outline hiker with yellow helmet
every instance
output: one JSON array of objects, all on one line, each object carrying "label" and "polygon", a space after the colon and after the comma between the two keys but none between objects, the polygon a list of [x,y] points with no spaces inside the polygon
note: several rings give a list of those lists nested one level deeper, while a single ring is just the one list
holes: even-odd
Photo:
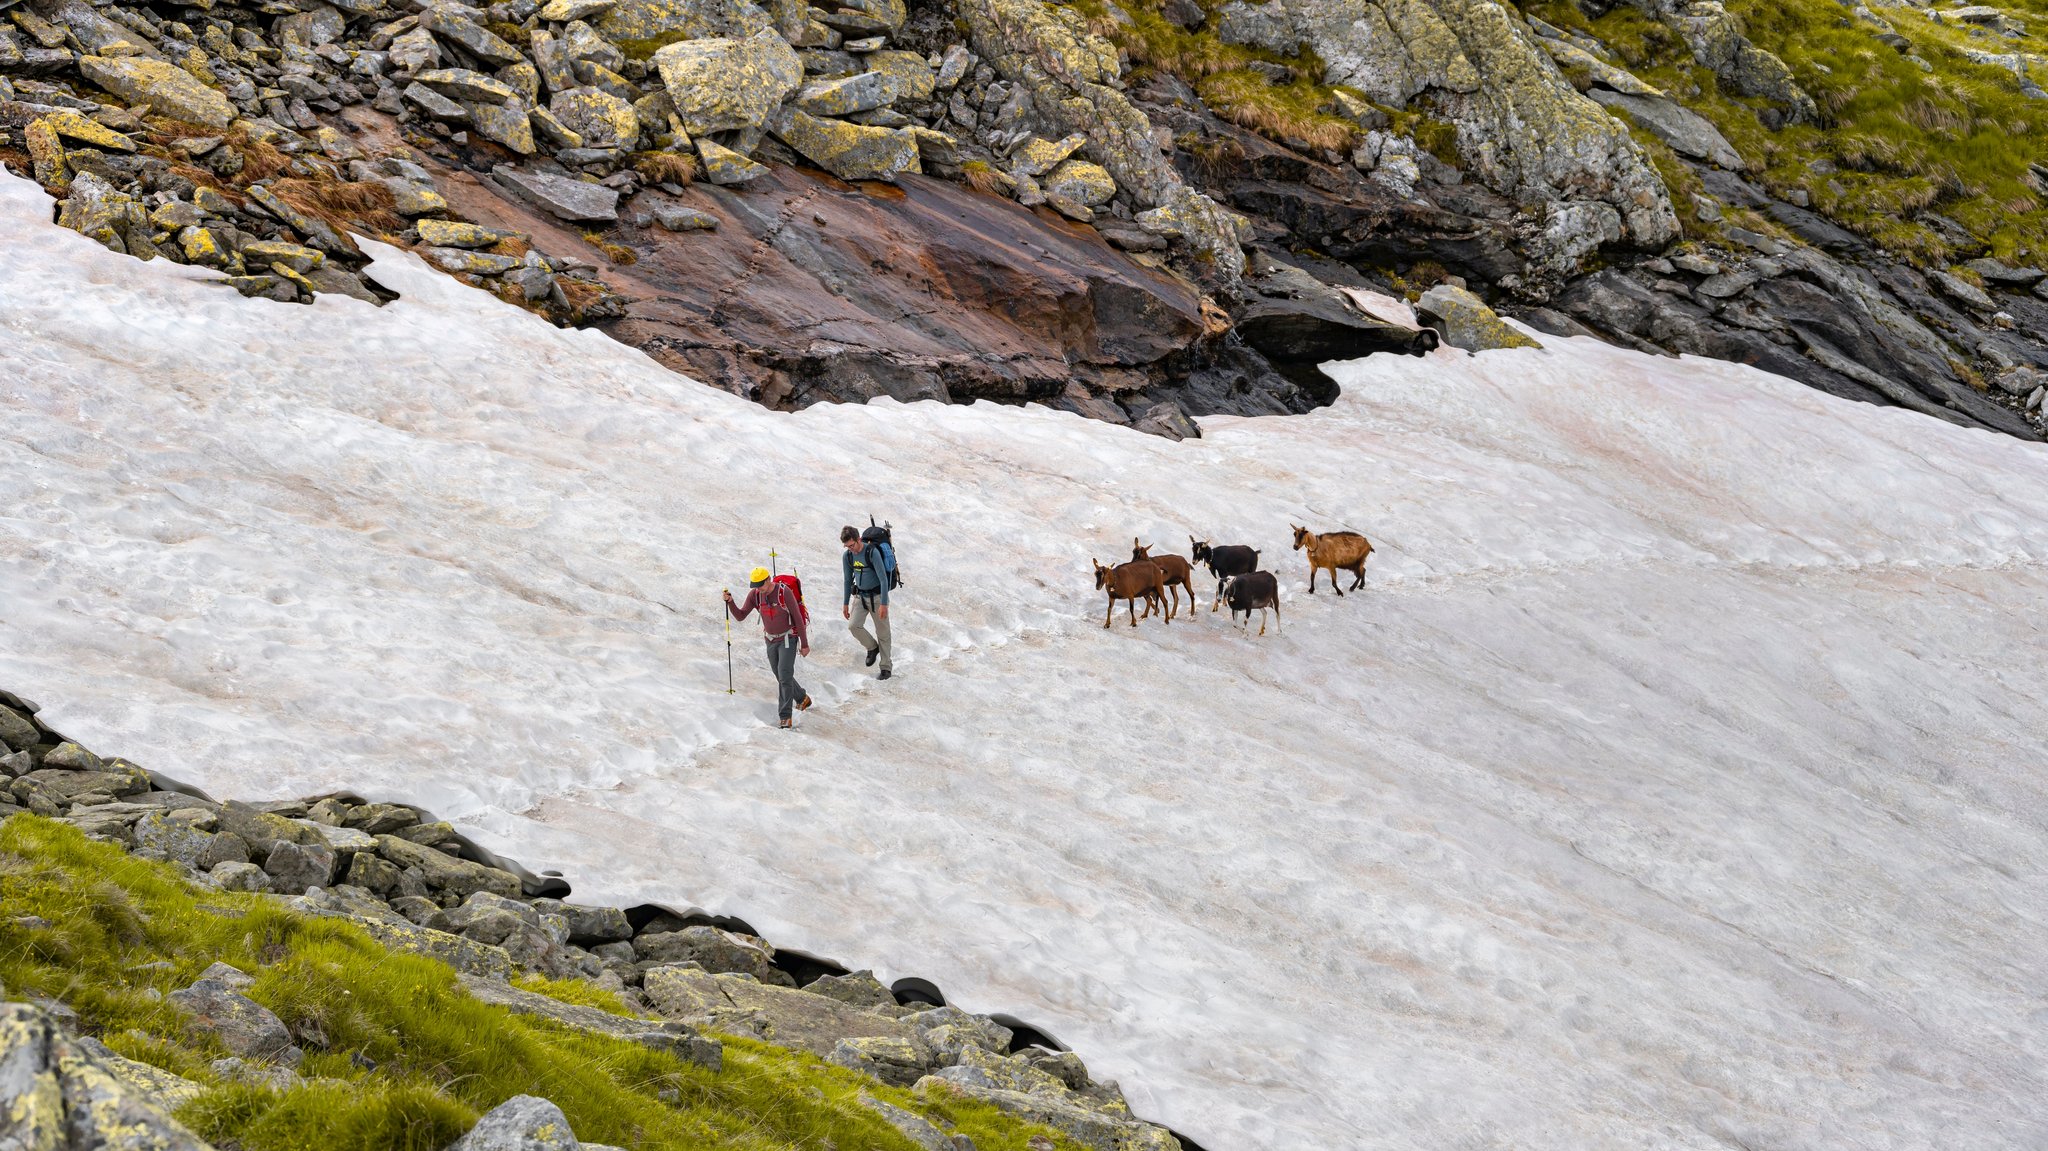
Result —
[{"label": "hiker with yellow helmet", "polygon": [[808,692],[796,681],[794,671],[797,657],[810,655],[806,614],[799,595],[789,584],[772,579],[768,568],[755,567],[749,574],[750,590],[745,600],[737,605],[728,590],[723,597],[727,613],[741,621],[758,608],[763,625],[769,664],[777,679],[779,728],[794,728],[793,710],[807,710],[812,702]]}]

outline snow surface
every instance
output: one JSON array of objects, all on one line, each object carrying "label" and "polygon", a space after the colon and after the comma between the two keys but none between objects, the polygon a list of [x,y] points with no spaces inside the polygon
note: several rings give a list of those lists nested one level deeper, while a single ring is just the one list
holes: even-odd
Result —
[{"label": "snow surface", "polygon": [[[937,983],[960,1005],[1035,1022],[1124,1084],[1136,1110],[1221,1151],[1267,1148],[1991,1148],[2048,1146],[2048,856],[2042,748],[2048,745],[2048,451],[1899,411],[1856,405],[1741,367],[1550,339],[1550,350],[1340,364],[1343,400],[1306,418],[1203,421],[1205,439],[1180,445],[1041,409],[882,403],[777,414],[683,379],[598,334],[557,331],[381,247],[376,275],[406,297],[383,311],[332,296],[311,307],[244,301],[196,270],[131,261],[48,224],[49,204],[28,182],[0,178],[0,683],[42,701],[54,726],[225,795],[286,797],[337,787],[425,804],[533,868],[562,867],[589,899],[662,902],[742,916],[783,945]],[[1134,535],[1179,550],[1190,532],[1257,546],[1283,581],[1285,633],[1242,638],[1215,615],[1103,630],[1088,559],[1116,557]],[[820,703],[794,735],[776,731],[756,632],[733,630],[740,695],[727,697],[718,593],[774,547],[806,577],[820,643],[801,673]],[[837,526],[871,511],[896,523],[908,585],[897,604],[898,679],[877,685],[833,618]],[[1378,546],[1363,594],[1309,598],[1288,523],[1364,529]]]}]

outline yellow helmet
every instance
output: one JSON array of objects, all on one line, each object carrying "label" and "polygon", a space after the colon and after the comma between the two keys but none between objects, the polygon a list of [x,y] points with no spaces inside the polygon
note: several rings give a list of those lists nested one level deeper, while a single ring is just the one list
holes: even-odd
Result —
[{"label": "yellow helmet", "polygon": [[751,585],[759,585],[769,581],[770,575],[768,569],[761,567],[756,567],[749,573],[749,580]]}]

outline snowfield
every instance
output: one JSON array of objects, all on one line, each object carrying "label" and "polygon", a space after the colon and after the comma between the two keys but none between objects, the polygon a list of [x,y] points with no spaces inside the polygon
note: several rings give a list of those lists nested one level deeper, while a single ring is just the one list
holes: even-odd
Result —
[{"label": "snowfield", "polygon": [[[1325,1148],[2043,1148],[2048,1126],[2048,449],[1830,397],[1750,369],[1551,339],[1548,351],[1377,358],[1336,366],[1344,399],[1306,418],[1203,420],[1205,439],[1180,445],[1047,410],[884,403],[777,414],[678,377],[599,334],[556,330],[384,248],[375,274],[405,297],[382,311],[336,296],[309,307],[242,300],[200,271],[119,257],[54,226],[38,189],[0,174],[0,681],[44,703],[53,726],[228,797],[288,797],[336,788],[424,804],[534,869],[562,868],[591,901],[660,902],[744,917],[778,943],[937,985],[968,1010],[1010,1013],[1055,1035],[1124,1086],[1136,1111],[1220,1151]],[[1257,546],[1283,583],[1284,632],[1244,638],[1213,614],[1104,630],[1088,560],[1120,557],[1134,535],[1184,553],[1189,533]],[[820,706],[779,733],[755,623],[732,629],[739,694],[728,696],[719,596],[773,548],[805,578],[819,642],[800,674]],[[872,513],[895,522],[907,585],[897,601],[897,679],[876,684],[837,619],[837,527]],[[1310,596],[1288,524],[1364,530],[1378,546],[1363,594]]]}]

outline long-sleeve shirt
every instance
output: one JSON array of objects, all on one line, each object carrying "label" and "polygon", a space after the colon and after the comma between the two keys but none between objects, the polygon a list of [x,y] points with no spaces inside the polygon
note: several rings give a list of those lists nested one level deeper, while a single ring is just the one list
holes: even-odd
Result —
[{"label": "long-sleeve shirt", "polygon": [[842,550],[843,586],[842,606],[848,604],[855,593],[861,594],[866,599],[879,596],[879,604],[889,603],[888,579],[882,567],[879,547],[869,546],[858,553]]},{"label": "long-sleeve shirt", "polygon": [[736,608],[729,605],[728,609],[735,619],[744,620],[758,608],[763,624],[765,637],[771,642],[787,636],[793,629],[801,644],[808,645],[807,627],[794,594],[784,584],[772,582],[750,589],[749,594]]}]

